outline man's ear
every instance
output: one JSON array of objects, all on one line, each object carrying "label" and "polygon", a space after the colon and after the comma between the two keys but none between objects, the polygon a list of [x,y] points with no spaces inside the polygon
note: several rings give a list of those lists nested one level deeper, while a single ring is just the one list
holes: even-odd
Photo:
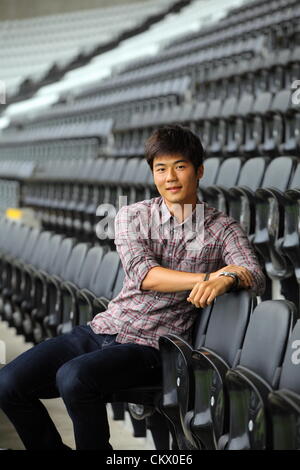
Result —
[{"label": "man's ear", "polygon": [[199,166],[197,170],[197,179],[199,179],[199,180],[203,177],[204,173],[204,166],[203,164]]}]

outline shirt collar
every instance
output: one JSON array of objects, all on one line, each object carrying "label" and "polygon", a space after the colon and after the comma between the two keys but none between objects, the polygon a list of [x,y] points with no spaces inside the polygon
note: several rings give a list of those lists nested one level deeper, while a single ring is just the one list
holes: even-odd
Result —
[{"label": "shirt collar", "polygon": [[[161,215],[161,224],[164,224],[172,218],[175,226],[181,226],[186,223],[192,218],[195,217],[196,213],[196,206],[193,211],[183,222],[179,223],[178,223],[176,218],[172,216],[163,198],[161,196],[161,203],[160,207]],[[200,198],[197,198],[196,204],[198,205],[198,204],[202,205],[205,204],[198,199]],[[197,225],[201,222],[200,221],[196,221]]]}]

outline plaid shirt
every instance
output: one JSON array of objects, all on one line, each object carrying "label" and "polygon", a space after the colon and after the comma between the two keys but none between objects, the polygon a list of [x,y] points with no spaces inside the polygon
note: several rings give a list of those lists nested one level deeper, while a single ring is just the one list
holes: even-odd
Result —
[{"label": "plaid shirt", "polygon": [[169,211],[161,196],[122,207],[115,218],[115,244],[124,268],[125,276],[123,287],[119,295],[110,302],[106,311],[97,314],[89,324],[95,333],[117,334],[116,342],[125,343],[132,342],[157,348],[159,336],[171,333],[179,335],[189,341],[191,340],[192,326],[197,314],[194,305],[186,301],[190,291],[171,292],[145,291],[141,290],[141,284],[150,269],[157,266],[165,267],[173,270],[197,273],[213,272],[229,264],[244,266],[252,273],[254,280],[253,290],[258,296],[263,293],[265,286],[265,279],[260,266],[246,235],[240,226],[234,219],[198,200],[196,208],[182,223],[178,223]]}]

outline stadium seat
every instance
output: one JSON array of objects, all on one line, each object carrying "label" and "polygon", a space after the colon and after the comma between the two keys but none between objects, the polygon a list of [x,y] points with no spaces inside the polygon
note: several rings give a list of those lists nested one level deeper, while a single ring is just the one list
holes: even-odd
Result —
[{"label": "stadium seat", "polygon": [[299,449],[299,436],[297,430],[297,422],[299,418],[300,410],[300,388],[298,368],[299,362],[298,351],[300,335],[300,320],[297,320],[287,346],[284,359],[282,366],[278,389],[271,392],[268,397],[268,413],[269,425],[271,430],[272,436],[271,446],[272,450],[294,450]]},{"label": "stadium seat", "polygon": [[[225,403],[223,384],[226,370],[237,363],[250,315],[255,303],[254,297],[245,290],[238,293],[227,294],[216,300],[209,312],[205,311],[203,320],[199,322],[194,331],[196,338],[194,345],[190,345],[175,335],[168,335],[160,338],[160,348],[164,364],[163,410],[168,416],[170,408],[172,413],[170,418],[175,429],[178,444],[180,449],[199,448],[216,449],[218,439],[225,429],[228,410]],[[224,329],[226,325],[226,333]]]},{"label": "stadium seat", "polygon": [[270,449],[272,440],[267,423],[267,399],[270,392],[278,386],[279,377],[286,346],[296,320],[297,310],[293,303],[281,300],[273,300],[260,303],[253,312],[246,333],[238,365],[226,373],[225,385],[228,391],[229,403],[229,433],[220,437],[218,447],[219,449],[234,450],[261,450]]}]

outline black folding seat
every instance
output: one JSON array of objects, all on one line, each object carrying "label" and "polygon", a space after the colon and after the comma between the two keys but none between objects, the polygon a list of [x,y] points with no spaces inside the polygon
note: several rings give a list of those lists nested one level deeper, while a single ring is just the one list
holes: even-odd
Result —
[{"label": "black folding seat", "polygon": [[84,236],[86,240],[90,240],[94,238],[95,234],[96,212],[97,208],[104,200],[105,186],[105,182],[114,171],[114,166],[117,161],[113,158],[109,158],[104,160],[98,160],[98,164],[91,182],[93,186],[93,191],[90,195],[91,198],[88,205],[85,213],[84,218],[83,226]]},{"label": "black folding seat", "polygon": [[178,106],[172,108],[172,113],[171,117],[172,121],[173,122],[189,127],[193,119],[195,106],[194,102],[187,101],[186,103],[177,105]]},{"label": "black folding seat", "polygon": [[245,144],[245,123],[246,117],[252,110],[253,105],[254,101],[254,96],[247,93],[243,93],[240,98],[237,104],[234,115],[232,115],[232,118],[228,120],[227,129],[227,140],[223,150],[225,155],[235,155],[241,153],[240,151],[241,147]]},{"label": "black folding seat", "polygon": [[227,143],[228,137],[228,130],[229,122],[233,123],[236,108],[237,106],[237,99],[234,95],[230,97],[225,99],[222,105],[217,126],[212,126],[212,132],[209,145],[207,148],[208,153],[211,155],[217,155],[226,154],[225,149]]},{"label": "black folding seat", "polygon": [[255,85],[254,83],[255,71],[252,70],[252,67],[255,67],[256,59],[255,57],[254,59],[246,60],[241,60],[239,63],[240,90],[240,97],[242,94],[246,94],[254,97],[255,91]]},{"label": "black folding seat", "polygon": [[296,450],[300,447],[298,427],[300,412],[300,383],[299,362],[300,326],[300,320],[298,320],[295,325],[287,347],[283,363],[279,382],[277,390],[271,392],[268,397],[268,410],[269,424],[272,434],[272,441],[271,446],[272,450]]},{"label": "black folding seat", "polygon": [[125,196],[127,199],[126,205],[134,203],[136,199],[135,188],[134,186],[135,176],[137,172],[140,160],[139,158],[132,158],[128,159],[123,173],[119,182],[117,193],[117,201],[121,195],[124,199]]},{"label": "black folding seat", "polygon": [[47,270],[39,269],[35,274],[35,283],[40,284],[35,291],[39,294],[34,296],[35,305],[31,313],[31,318],[33,334],[33,342],[38,343],[45,339],[47,335],[43,323],[45,318],[51,310],[52,311],[55,307],[55,288],[52,284],[47,282],[49,276],[59,277],[60,278],[68,262],[74,246],[74,239],[70,238],[64,238],[58,248],[56,254],[53,253],[52,262],[47,266]]},{"label": "black folding seat", "polygon": [[281,90],[276,93],[268,112],[265,115],[264,123],[265,123],[264,135],[262,144],[260,145],[260,149],[261,153],[272,155],[280,155],[285,133],[284,123],[285,125],[284,115],[289,110],[291,94],[290,90]]},{"label": "black folding seat", "polygon": [[0,252],[0,315],[5,309],[11,316],[11,300],[13,293],[12,283],[13,273],[13,264],[15,260],[21,257],[31,229],[27,226],[19,224],[7,219],[1,225],[1,230],[3,237],[1,241]]},{"label": "black folding seat", "polygon": [[70,332],[75,325],[78,318],[78,314],[77,294],[81,289],[88,288],[101,266],[101,262],[103,257],[104,251],[103,247],[95,246],[88,251],[83,263],[77,279],[72,282],[67,280],[61,284],[61,298],[62,296],[61,305],[61,320],[57,328],[57,333],[60,334]]},{"label": "black folding seat", "polygon": [[273,62],[273,56],[271,51],[267,57],[260,55],[257,56],[252,60],[250,68],[253,75],[254,84],[254,92],[258,95],[265,92],[270,91],[270,75],[271,77],[270,67]]},{"label": "black folding seat", "polygon": [[267,166],[269,163],[269,159],[265,157],[253,157],[246,161],[243,165],[236,185],[228,190],[223,191],[223,195],[226,199],[228,210],[228,214],[240,223],[248,236],[249,239],[252,240],[255,227],[255,191],[261,187]]},{"label": "black folding seat", "polygon": [[196,104],[194,109],[193,120],[193,125],[194,131],[199,137],[200,138],[204,148],[205,148],[205,143],[204,145],[203,137],[205,122],[206,110],[208,106],[207,102],[201,101],[197,103]]},{"label": "black folding seat", "polygon": [[300,72],[300,45],[296,45],[293,49],[290,58],[289,57],[289,62],[285,68],[285,88],[289,88],[296,80],[299,80]]},{"label": "black folding seat", "polygon": [[204,163],[204,176],[199,180],[198,197],[202,200],[203,200],[203,198],[202,187],[205,191],[205,188],[212,186],[216,181],[220,166],[221,162],[221,159],[217,157],[212,157],[204,160],[203,165]]},{"label": "black folding seat", "polygon": [[[44,222],[44,226],[49,228],[51,230],[55,231],[59,229],[59,227],[57,223],[57,210],[59,210],[60,209],[64,194],[64,183],[58,182],[54,184],[53,185],[53,193],[52,204],[46,216],[47,218],[47,223]],[[43,217],[45,217],[45,213],[44,211]]]},{"label": "black folding seat", "polygon": [[60,234],[55,234],[50,238],[49,242],[46,246],[42,257],[36,266],[31,266],[30,274],[30,281],[28,290],[29,294],[25,300],[21,304],[21,310],[23,319],[22,324],[22,329],[24,336],[34,342],[33,331],[35,322],[34,321],[35,310],[41,305],[43,294],[43,285],[41,281],[42,272],[51,272],[52,266],[61,247],[64,237]]},{"label": "black folding seat", "polygon": [[293,88],[294,91],[286,90],[283,93],[287,96],[285,97],[287,104],[283,118],[285,131],[282,143],[280,150],[284,154],[300,155],[300,135],[299,131],[300,125],[300,112],[299,107],[300,99],[299,88]]},{"label": "black folding seat", "polygon": [[274,51],[272,59],[270,62],[270,66],[269,71],[270,75],[269,82],[269,89],[272,93],[276,93],[281,90],[288,87],[285,81],[285,72],[287,65],[291,60],[292,52],[289,47],[285,49],[281,49],[278,51]]},{"label": "black folding seat", "polygon": [[78,278],[88,251],[90,245],[83,243],[81,243],[74,246],[68,261],[63,270],[61,277],[56,275],[47,276],[46,280],[51,290],[49,293],[49,304],[48,311],[43,323],[48,336],[52,337],[57,335],[57,328],[61,321],[61,317],[63,308],[62,301],[62,286],[63,282],[67,281],[75,283]]},{"label": "black folding seat", "polygon": [[113,249],[114,229],[114,221],[116,213],[120,206],[131,204],[135,201],[136,188],[134,182],[137,175],[140,159],[136,158],[129,159],[121,158],[117,158],[115,164],[113,177],[110,177],[105,188],[105,197],[103,203],[98,206],[96,210],[96,216],[94,231],[95,235],[100,242],[109,244]]},{"label": "black folding seat", "polygon": [[95,159],[93,160],[88,160],[84,166],[82,174],[78,175],[81,187],[81,193],[79,202],[76,206],[73,211],[73,218],[72,225],[74,233],[76,237],[81,238],[82,234],[83,215],[87,207],[88,203],[90,188],[90,180],[93,176],[96,169],[96,164],[97,160]]},{"label": "black folding seat", "polygon": [[[101,263],[93,278],[91,278],[88,287],[79,291],[77,295],[78,307],[78,315],[74,320],[74,324],[85,324],[89,321],[98,313],[106,309],[108,304],[107,301],[112,299],[114,294],[114,288],[118,274],[119,276],[120,259],[118,253],[115,251],[110,251],[104,255]],[[121,279],[118,282],[118,288],[120,285]]]},{"label": "black folding seat", "polygon": [[219,449],[234,450],[261,450],[270,449],[272,445],[272,438],[268,424],[268,413],[267,402],[268,396],[272,389],[277,388],[284,355],[288,341],[295,323],[297,314],[295,305],[290,302],[282,300],[273,300],[260,303],[254,311],[250,319],[240,357],[239,363],[235,368],[228,371],[226,375],[225,384],[228,392],[229,406],[229,431],[228,436],[224,435],[219,439]]},{"label": "black folding seat", "polygon": [[300,238],[299,231],[300,215],[299,211],[300,189],[300,165],[298,162],[297,168],[290,183],[289,188],[282,196],[282,200],[284,204],[284,233],[282,238],[278,242],[276,246],[278,251],[288,259],[293,269],[298,285],[300,285]]},{"label": "black folding seat", "polygon": [[[230,157],[222,162],[220,166],[217,178],[214,185],[202,188],[202,193],[204,201],[208,203],[208,205],[215,207],[222,211],[226,211],[226,201],[222,195],[222,189],[230,188],[236,184],[242,167],[242,159],[235,157]],[[201,185],[201,179],[200,182]]]},{"label": "black folding seat", "polygon": [[245,130],[245,143],[241,147],[241,151],[246,154],[259,154],[260,146],[263,141],[264,133],[264,120],[266,112],[270,110],[272,99],[272,94],[269,92],[264,92],[258,94],[256,98],[252,109],[246,117]]},{"label": "black folding seat", "polygon": [[151,176],[152,173],[149,165],[145,159],[146,158],[142,158],[139,162],[137,170],[135,177],[135,198],[134,202],[145,200],[150,198],[149,176]]},{"label": "black folding seat", "polygon": [[12,321],[18,334],[23,334],[26,341],[31,341],[32,337],[30,335],[26,335],[23,329],[23,322],[25,318],[25,312],[29,310],[33,306],[31,296],[31,291],[33,287],[34,279],[34,273],[43,265],[43,261],[51,240],[52,233],[48,231],[43,231],[38,238],[33,252],[30,261],[28,261],[22,266],[21,273],[20,284],[18,294],[14,294],[12,298],[13,301],[14,311],[12,315]]},{"label": "black folding seat", "polygon": [[8,219],[3,219],[0,229],[1,230],[0,251],[0,270],[1,268],[0,277],[0,291],[5,297],[6,293],[4,291],[11,279],[11,271],[14,260],[21,256],[30,231],[30,227]]},{"label": "black folding seat", "polygon": [[126,166],[129,160],[125,158],[116,158],[114,162],[113,171],[107,175],[105,181],[103,180],[104,189],[103,204],[110,204],[116,206],[118,203],[118,187],[126,169]]},{"label": "black folding seat", "polygon": [[[104,189],[103,200],[98,205],[95,212],[93,232],[98,241],[106,243],[107,237],[109,245],[111,242],[111,235],[109,228],[114,225],[114,218],[118,209],[120,201],[119,200],[119,185],[126,169],[127,159],[123,158],[116,158],[114,162],[113,170],[114,171],[107,175],[106,180],[101,181]],[[106,230],[107,226],[109,230]]]},{"label": "black folding seat", "polygon": [[70,180],[72,181],[70,199],[66,206],[64,211],[63,232],[66,236],[74,236],[74,232],[73,225],[77,207],[80,203],[82,198],[83,188],[79,181],[80,178],[84,172],[85,168],[85,161],[77,161],[73,162],[70,162],[69,175]]},{"label": "black folding seat", "polygon": [[207,154],[210,154],[211,147],[213,142],[217,140],[218,130],[218,122],[222,107],[222,101],[218,99],[214,99],[209,103],[208,108],[205,114],[204,119],[205,119],[202,137],[202,142]]},{"label": "black folding seat", "polygon": [[41,233],[39,229],[35,228],[30,231],[29,235],[26,240],[22,253],[16,258],[11,262],[12,269],[11,286],[11,293],[6,300],[4,307],[3,317],[8,322],[10,326],[13,326],[13,319],[14,305],[16,300],[17,302],[21,293],[21,286],[22,272],[25,265],[30,263],[34,254],[36,245]]},{"label": "black folding seat", "polygon": [[263,180],[262,187],[258,189],[255,194],[256,200],[256,220],[255,235],[253,239],[253,244],[262,257],[265,267],[267,275],[272,279],[276,279],[283,280],[292,276],[293,269],[287,258],[281,253],[279,247],[282,242],[282,238],[284,234],[284,199],[282,196],[285,190],[289,187],[296,168],[297,158],[285,156],[272,160],[267,169]]},{"label": "black folding seat", "polygon": [[162,410],[173,424],[179,449],[195,448],[216,448],[218,437],[223,434],[226,424],[228,410],[225,406],[225,402],[223,383],[227,369],[237,363],[250,315],[256,303],[255,298],[248,292],[244,290],[239,292],[228,294],[216,299],[214,305],[203,310],[194,327],[194,342],[192,346],[176,335],[170,335],[162,336],[159,341],[163,364],[163,401]]}]

